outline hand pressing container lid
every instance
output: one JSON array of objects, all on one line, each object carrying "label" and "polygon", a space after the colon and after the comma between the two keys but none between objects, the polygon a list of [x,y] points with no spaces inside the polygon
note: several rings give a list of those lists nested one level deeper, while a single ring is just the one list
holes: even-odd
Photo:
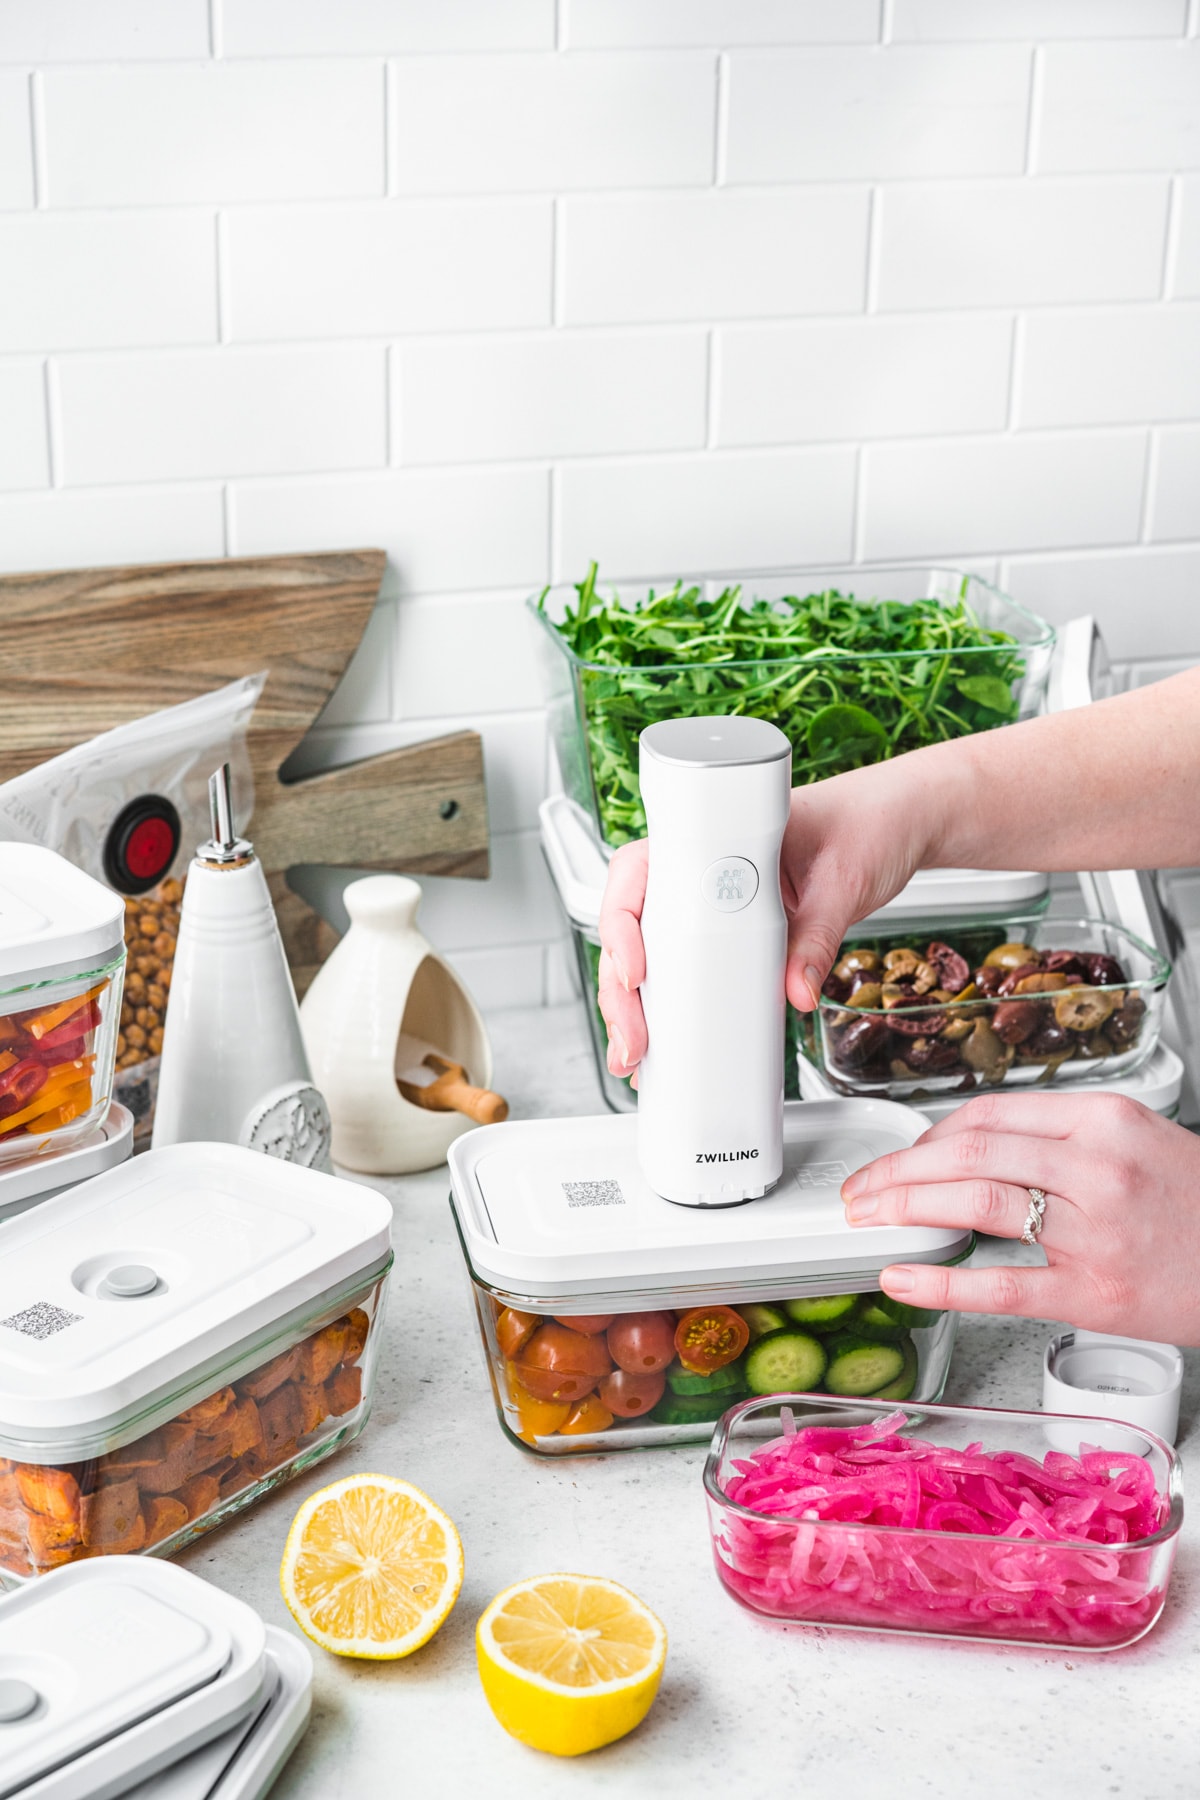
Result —
[{"label": "hand pressing container lid", "polygon": [[[936,1399],[945,1382],[957,1316],[907,1308],[878,1294],[878,1274],[892,1262],[960,1262],[973,1248],[970,1231],[903,1227],[849,1228],[840,1197],[840,1185],[858,1166],[914,1142],[928,1122],[898,1104],[866,1100],[795,1104],[784,1107],[784,1176],[771,1193],[746,1205],[702,1210],[675,1206],[651,1192],[638,1166],[635,1119],[628,1116],[513,1122],[472,1132],[450,1147],[451,1196],[501,1424],[519,1441],[545,1454],[707,1439],[713,1422],[741,1391],[772,1391],[776,1371],[803,1375],[796,1385],[852,1393],[893,1391],[896,1398]],[[691,1350],[691,1367],[679,1346],[700,1313],[726,1332],[723,1349]],[[644,1358],[626,1339],[648,1333]]]},{"label": "hand pressing container lid", "polygon": [[268,1696],[269,1678],[265,1626],[249,1606],[183,1570],[126,1556],[64,1568],[0,1603],[0,1800],[108,1800],[224,1735],[257,1713]]},{"label": "hand pressing container lid", "polygon": [[60,856],[36,844],[0,842],[0,1164],[56,1155],[83,1140],[103,1122],[112,1091],[125,957],[123,899]]},{"label": "hand pressing container lid", "polygon": [[143,1550],[164,1554],[357,1435],[369,1407],[390,1251],[390,1207],[370,1189],[231,1145],[202,1143],[165,1147],[93,1179],[0,1226],[0,1578],[22,1577],[84,1556]]}]

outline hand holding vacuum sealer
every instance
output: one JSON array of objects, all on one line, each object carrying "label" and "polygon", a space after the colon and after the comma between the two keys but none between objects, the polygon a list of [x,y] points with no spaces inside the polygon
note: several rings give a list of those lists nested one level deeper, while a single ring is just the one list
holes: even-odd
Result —
[{"label": "hand holding vacuum sealer", "polygon": [[642,922],[647,974],[641,990],[650,1041],[639,1082],[638,1154],[644,1176],[654,1192],[681,1205],[724,1206],[763,1196],[782,1175],[786,925],[779,884],[780,851],[790,803],[791,749],[785,735],[768,722],[739,716],[660,721],[641,732],[640,780],[650,833],[649,873]]}]

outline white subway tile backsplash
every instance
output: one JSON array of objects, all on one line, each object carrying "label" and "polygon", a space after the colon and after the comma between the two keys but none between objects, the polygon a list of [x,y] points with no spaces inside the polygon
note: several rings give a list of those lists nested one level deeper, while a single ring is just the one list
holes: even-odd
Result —
[{"label": "white subway tile backsplash", "polygon": [[221,50],[225,56],[307,56],[474,50],[552,49],[554,45],[554,0],[418,0],[309,0],[216,0]]},{"label": "white subway tile backsplash", "polygon": [[0,572],[8,573],[51,569],[217,557],[224,553],[221,494],[218,485],[200,488],[172,487],[65,490],[0,498]]},{"label": "white subway tile backsplash", "polygon": [[393,713],[393,653],[396,634],[396,602],[389,597],[378,601],[362,632],[358,645],[345,669],[340,682],[320,715],[320,729],[327,734],[351,727],[369,728],[372,723],[390,721]]},{"label": "white subway tile backsplash", "polygon": [[[1150,500],[1149,537],[1154,540],[1200,540],[1200,425],[1159,432],[1156,462]],[[1199,593],[1193,600],[1194,607],[1200,599]]]},{"label": "white subway tile backsplash", "polygon": [[1127,542],[1137,538],[1147,445],[1144,432],[960,440],[936,444],[873,445],[864,452],[865,556],[868,560],[993,551],[999,546],[1027,550]]},{"label": "white subway tile backsplash", "polygon": [[49,63],[207,57],[209,50],[208,0],[59,0],[0,0],[0,62]]},{"label": "white subway tile backsplash", "polygon": [[1187,0],[893,0],[891,41],[1001,40],[1010,39],[1035,40],[1177,36],[1182,32],[1187,14]]},{"label": "white subway tile backsplash", "polygon": [[683,46],[875,42],[879,35],[880,0],[565,0],[566,46],[571,49]]},{"label": "white subway tile backsplash", "polygon": [[1139,548],[1058,558],[1013,559],[1005,569],[1001,581],[1013,597],[1059,625],[1080,614],[1091,613],[1100,625],[1110,655],[1116,660],[1144,661],[1166,656],[1200,656],[1200,610],[1194,602],[1200,589],[1200,545],[1177,549]]},{"label": "white subway tile backsplash", "polygon": [[382,67],[366,61],[298,61],[51,68],[43,74],[47,197],[51,206],[149,205],[176,202],[225,202],[379,194],[384,182],[384,87]]},{"label": "white subway tile backsplash", "polygon": [[1090,312],[1057,312],[1032,315],[1027,321],[1017,402],[1021,427],[1129,423],[1150,419],[1183,419],[1200,416],[1200,305],[1181,304],[1162,307]]},{"label": "white subway tile backsplash", "polygon": [[1019,173],[1024,165],[1031,53],[1021,46],[908,47],[885,50],[863,48],[732,52],[730,59],[728,181],[744,183]]},{"label": "white subway tile backsplash", "polygon": [[605,578],[782,567],[808,562],[847,560],[851,550],[856,454],[849,448],[833,448],[573,465],[562,470],[562,531],[556,579],[579,579],[594,558]]},{"label": "white subway tile backsplash", "polygon": [[1160,293],[1170,184],[1162,177],[1141,177],[889,186],[877,198],[880,219],[878,301],[881,310],[898,310],[1156,299]]},{"label": "white subway tile backsplash", "polygon": [[217,340],[216,258],[214,220],[207,212],[44,213],[0,216],[0,351],[152,346]]},{"label": "white subway tile backsplash", "polygon": [[1123,42],[1051,45],[1045,50],[1040,115],[1035,127],[1036,169],[1048,172],[1167,169],[1200,165],[1200,39],[1175,42]]},{"label": "white subway tile backsplash", "polygon": [[475,56],[406,59],[396,63],[395,180],[400,191],[416,193],[553,190],[707,184],[712,176],[715,130],[715,58],[699,51],[515,55],[499,60]]},{"label": "white subway tile backsplash", "polygon": [[0,362],[0,488],[25,489],[47,486],[50,479],[44,370],[40,361]]},{"label": "white subway tile backsplash", "polygon": [[536,656],[535,625],[528,615],[524,596],[459,598],[446,595],[436,599],[400,602],[395,650],[395,710],[399,717],[427,718],[440,713],[491,713],[539,708],[544,700]]},{"label": "white subway tile backsplash", "polygon": [[231,489],[231,554],[382,546],[392,560],[392,583],[410,594],[510,586],[535,587],[548,579],[549,481],[545,469],[512,469],[364,474],[327,480],[240,482]]},{"label": "white subway tile backsplash", "polygon": [[548,199],[389,201],[314,207],[244,208],[226,215],[228,331],[233,340],[266,340],[549,325],[552,287],[552,204]]},{"label": "white subway tile backsplash", "polygon": [[1175,297],[1200,298],[1200,175],[1179,180],[1179,203],[1180,210],[1178,238],[1171,291]]},{"label": "white subway tile backsplash", "polygon": [[[424,896],[420,917],[421,927],[440,950],[452,951],[542,943],[561,933],[561,915],[535,834],[497,835],[491,842],[492,873],[489,879],[481,881],[420,876]],[[531,1004],[540,1004],[540,995],[530,997]]]},{"label": "white subway tile backsplash", "polygon": [[481,1009],[487,1013],[518,1007],[545,1005],[544,948],[541,944],[525,944],[496,949],[448,951],[445,957]]},{"label": "white subway tile backsplash", "polygon": [[1003,317],[944,319],[874,319],[793,325],[751,325],[725,328],[720,333],[717,444],[733,446],[1003,429],[1007,412],[1012,344],[1012,321]]},{"label": "white subway tile backsplash", "polygon": [[547,332],[536,336],[415,342],[402,346],[392,359],[399,376],[395,431],[403,463],[446,463],[701,447],[706,429],[707,339],[702,331],[657,332]]},{"label": "white subway tile backsplash", "polygon": [[869,199],[867,188],[833,186],[570,198],[563,205],[565,322],[572,324],[690,320],[853,312],[861,310],[865,294]]},{"label": "white subway tile backsplash", "polygon": [[386,425],[382,350],[371,345],[321,348],[199,351],[65,358],[58,367],[63,435],[63,481],[72,485],[372,466],[385,460]]},{"label": "white subway tile backsplash", "polygon": [[546,1002],[548,1006],[565,1005],[578,1000],[582,997],[582,983],[572,943],[565,937],[546,945]]},{"label": "white subway tile backsplash", "polygon": [[28,74],[21,70],[0,70],[0,209],[27,208],[33,205],[34,197],[31,117]]}]

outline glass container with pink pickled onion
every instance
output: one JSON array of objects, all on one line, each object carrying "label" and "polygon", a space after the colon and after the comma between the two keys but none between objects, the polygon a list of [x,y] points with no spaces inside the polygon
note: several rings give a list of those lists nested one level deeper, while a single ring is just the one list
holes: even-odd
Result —
[{"label": "glass container with pink pickled onion", "polygon": [[1181,1465],[1171,1448],[1153,1434],[1107,1419],[931,1404],[905,1411],[876,1402],[795,1395],[748,1401],[725,1413],[717,1427],[703,1474],[716,1571],[724,1587],[745,1606],[768,1617],[809,1624],[1099,1651],[1125,1647],[1149,1632],[1163,1611],[1183,1517]]}]

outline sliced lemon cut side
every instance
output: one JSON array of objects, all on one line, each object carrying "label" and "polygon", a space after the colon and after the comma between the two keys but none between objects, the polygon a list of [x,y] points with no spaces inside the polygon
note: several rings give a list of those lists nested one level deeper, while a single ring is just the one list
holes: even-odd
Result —
[{"label": "sliced lemon cut side", "polygon": [[616,1583],[599,1577],[552,1574],[518,1583],[498,1595],[480,1618],[475,1637],[483,1691],[499,1722],[523,1743],[560,1755],[578,1755],[624,1736],[642,1721],[656,1696],[665,1664],[667,1637],[661,1622],[633,1593]]},{"label": "sliced lemon cut side", "polygon": [[429,1640],[448,1616],[458,1596],[463,1576],[463,1547],[453,1522],[425,1493],[401,1479],[384,1475],[353,1475],[310,1495],[295,1515],[283,1553],[280,1574],[282,1596],[303,1631],[313,1641],[337,1655],[393,1660],[407,1655]]}]

